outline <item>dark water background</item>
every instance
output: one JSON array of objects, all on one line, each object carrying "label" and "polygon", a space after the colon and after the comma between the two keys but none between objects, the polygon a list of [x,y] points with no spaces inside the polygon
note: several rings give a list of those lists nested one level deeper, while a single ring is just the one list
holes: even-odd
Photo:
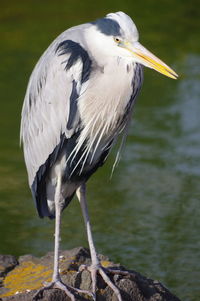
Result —
[{"label": "dark water background", "polygon": [[[0,1],[0,138],[0,253],[20,255],[27,253],[41,255],[53,248],[53,221],[38,219],[29,191],[22,152],[19,146],[19,128],[21,107],[28,79],[34,65],[43,51],[56,36],[70,26],[93,20],[110,12],[122,10],[128,13],[134,20],[139,30],[141,43],[175,69],[180,76],[179,80],[175,81],[167,78],[151,70],[145,70],[145,82],[134,115],[129,137],[120,163],[110,181],[110,176],[115,154],[113,153],[105,166],[96,173],[88,183],[88,198],[95,240],[98,251],[123,264],[155,279],[159,279],[183,300],[194,301],[200,300],[200,204],[200,81],[200,2],[194,0],[132,1],[87,1],[20,0],[18,1]],[[62,248],[71,248],[82,245],[87,246],[83,223],[78,202],[75,198],[63,215],[62,238]]]}]

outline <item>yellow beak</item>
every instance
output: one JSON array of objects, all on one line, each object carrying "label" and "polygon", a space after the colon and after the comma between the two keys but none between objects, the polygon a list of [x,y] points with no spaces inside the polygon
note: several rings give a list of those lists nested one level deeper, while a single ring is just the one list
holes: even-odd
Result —
[{"label": "yellow beak", "polygon": [[128,43],[124,43],[124,48],[125,48],[131,52],[133,57],[137,60],[135,61],[145,66],[153,69],[163,74],[168,77],[175,79],[177,79],[178,76],[175,71],[174,71],[162,61],[154,55],[144,47],[138,42],[136,42],[133,44],[126,42]]}]

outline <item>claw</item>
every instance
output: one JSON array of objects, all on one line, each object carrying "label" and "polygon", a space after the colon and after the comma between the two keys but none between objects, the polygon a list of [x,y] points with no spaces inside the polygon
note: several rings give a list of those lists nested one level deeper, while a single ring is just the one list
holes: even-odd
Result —
[{"label": "claw", "polygon": [[119,274],[117,273],[121,271],[115,271],[111,269],[106,269],[99,264],[97,265],[89,265],[91,266],[84,265],[80,266],[79,270],[81,271],[85,270],[84,269],[89,271],[91,273],[92,285],[92,290],[94,297],[95,295],[94,300],[96,300],[96,290],[97,276],[97,272],[99,273],[105,282],[113,291],[117,297],[118,301],[122,301],[122,298],[119,289],[113,283],[108,276],[106,272],[106,271],[113,274]]},{"label": "claw", "polygon": [[71,301],[75,301],[75,297],[73,293],[70,291],[74,291],[78,293],[86,294],[90,296],[94,299],[94,297],[93,293],[88,292],[88,291],[75,288],[68,285],[66,285],[60,281],[56,281],[47,284],[46,282],[45,286],[38,291],[36,293],[33,297],[32,301],[37,301],[37,300],[42,298],[43,296],[44,291],[49,289],[56,288],[57,288],[64,291],[66,294],[71,300]]},{"label": "claw", "polygon": [[44,291],[50,289],[54,288],[58,288],[64,291],[69,298],[73,301],[75,301],[75,297],[74,296],[70,291],[67,286],[60,281],[55,281],[57,282],[52,282],[48,284],[42,288],[37,292],[36,293],[33,297],[33,301],[37,301],[37,300],[42,298],[43,296]]},{"label": "claw", "polygon": [[108,276],[105,272],[103,268],[100,268],[99,271],[100,274],[109,287],[113,290],[119,301],[122,301],[121,295],[119,290],[112,282]]}]

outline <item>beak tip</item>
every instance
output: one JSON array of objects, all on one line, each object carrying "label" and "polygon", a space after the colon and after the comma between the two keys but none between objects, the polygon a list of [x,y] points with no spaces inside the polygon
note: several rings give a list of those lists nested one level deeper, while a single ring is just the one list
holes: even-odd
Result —
[{"label": "beak tip", "polygon": [[176,80],[178,79],[179,75],[175,72],[174,71],[172,75],[173,77],[172,78]]}]

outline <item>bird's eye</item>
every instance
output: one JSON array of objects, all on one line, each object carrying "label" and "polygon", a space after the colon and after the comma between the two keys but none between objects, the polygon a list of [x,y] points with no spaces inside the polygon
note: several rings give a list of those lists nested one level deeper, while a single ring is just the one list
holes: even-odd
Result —
[{"label": "bird's eye", "polygon": [[118,37],[114,37],[114,41],[119,44],[120,43],[120,39]]}]

